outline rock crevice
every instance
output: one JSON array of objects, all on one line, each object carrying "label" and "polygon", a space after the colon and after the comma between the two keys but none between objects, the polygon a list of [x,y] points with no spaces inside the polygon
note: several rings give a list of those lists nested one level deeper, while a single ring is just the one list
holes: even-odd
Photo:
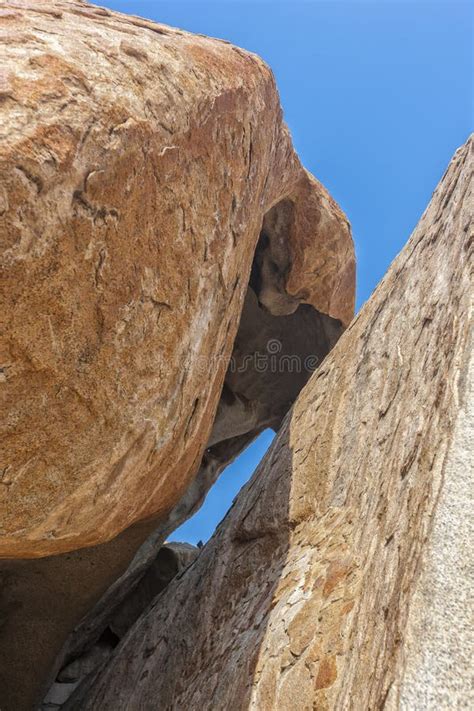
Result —
[{"label": "rock crevice", "polygon": [[3,426],[8,470],[0,494],[5,513],[0,524],[0,556],[22,558],[51,555],[106,542],[135,523],[154,517],[163,524],[194,479],[210,434],[247,291],[255,249],[262,226],[270,242],[261,256],[259,302],[274,315],[291,313],[302,302],[346,326],[352,317],[354,297],[354,256],[348,221],[320,184],[302,168],[285,127],[272,73],[258,57],[226,43],[133,19],[74,0],[48,0],[41,12],[10,0],[0,22],[8,26],[8,41],[2,43],[2,68],[8,90],[2,103],[0,150],[4,210],[0,222],[4,281],[2,317],[2,409],[9,414]]},{"label": "rock crevice", "polygon": [[[465,601],[472,578],[459,581],[444,540],[456,537],[456,517],[443,493],[464,491],[472,475],[469,465],[470,418],[463,395],[472,363],[472,186],[473,142],[472,138],[455,155],[413,235],[374,294],[299,395],[261,465],[191,569],[171,584],[143,615],[91,683],[72,697],[66,711],[125,708],[176,710],[184,708],[278,710],[295,709],[374,709],[466,705],[471,697],[466,649],[456,645],[459,638],[469,645],[473,639],[465,616],[451,626],[444,616],[443,600],[456,610],[456,587]],[[438,570],[456,577],[433,585],[435,620],[425,628],[420,599]],[[457,547],[464,557],[457,563],[467,572],[468,549]],[[453,658],[437,649],[440,636]],[[429,659],[435,664],[437,678],[430,680]],[[467,531],[465,514],[461,514],[462,531]],[[152,653],[144,653],[153,641]]]},{"label": "rock crevice", "polygon": [[[7,0],[0,16],[2,74],[0,101],[0,229],[2,284],[0,362],[2,465],[0,484],[0,542],[1,610],[5,621],[0,630],[1,707],[7,711],[31,708],[61,661],[57,652],[79,638],[70,632],[93,618],[95,635],[112,586],[121,579],[140,545],[149,537],[148,563],[169,533],[194,512],[219,473],[264,427],[277,427],[306,380],[352,318],[354,303],[354,253],[348,221],[324,188],[301,166],[285,125],[272,72],[259,57],[226,43],[99,8],[79,0],[48,0],[40,4]],[[263,374],[254,356],[267,359]]]}]

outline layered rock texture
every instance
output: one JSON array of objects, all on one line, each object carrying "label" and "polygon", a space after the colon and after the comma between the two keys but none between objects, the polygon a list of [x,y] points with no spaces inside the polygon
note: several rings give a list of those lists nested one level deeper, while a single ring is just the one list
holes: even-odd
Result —
[{"label": "layered rock texture", "polygon": [[472,192],[473,140],[457,152],[418,226],[376,292],[301,393],[265,459],[195,563],[166,589],[137,621],[101,670],[73,695],[65,708],[69,711],[220,709],[286,710],[468,708],[472,703],[469,681],[469,624],[461,603],[467,600],[469,587],[467,556],[469,521],[465,509],[472,464],[472,402],[468,401],[472,348]]},{"label": "layered rock texture", "polygon": [[[301,167],[285,127],[272,73],[258,57],[221,41],[200,37],[74,0],[30,2],[12,0],[1,5],[0,227],[3,275],[1,382],[4,444],[1,488],[0,556],[20,558],[50,555],[106,542],[135,523],[153,517],[165,527],[189,514],[215,475],[262,427],[279,422],[301,386],[294,384],[272,402],[268,392],[237,384],[222,407],[223,421],[213,426],[252,271],[252,294],[268,316],[310,325],[317,330],[304,346],[322,356],[353,315],[354,257],[348,221],[321,185]],[[202,485],[193,495],[187,490],[201,468]],[[220,447],[202,462],[207,443]],[[186,500],[171,517],[171,513],[188,491]],[[236,410],[229,415],[229,398]]]}]

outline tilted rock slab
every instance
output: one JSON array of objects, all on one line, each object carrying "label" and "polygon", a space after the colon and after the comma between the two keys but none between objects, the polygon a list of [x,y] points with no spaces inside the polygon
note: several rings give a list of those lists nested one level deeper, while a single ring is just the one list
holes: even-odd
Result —
[{"label": "tilted rock slab", "polygon": [[[65,708],[84,711],[209,709],[308,710],[404,708],[468,708],[469,624],[456,600],[466,598],[466,540],[456,541],[456,530],[466,535],[466,490],[473,458],[465,455],[473,434],[466,430],[468,369],[471,353],[472,182],[473,140],[457,152],[413,235],[374,294],[301,393],[265,459],[195,563],[158,598],[127,635],[89,690],[79,691]],[[420,627],[420,600],[425,617],[434,616],[431,625]],[[457,561],[444,542],[456,544],[461,557]],[[457,491],[456,509],[445,498]],[[430,660],[436,659],[436,676],[430,676]],[[449,620],[453,610],[457,616],[450,632]]]},{"label": "tilted rock slab", "polygon": [[[198,470],[212,427],[247,290],[254,253],[264,220],[274,237],[261,260],[260,301],[274,315],[290,314],[301,302],[346,326],[353,315],[354,257],[348,221],[321,185],[301,167],[285,127],[273,76],[261,59],[226,42],[201,37],[74,0],[8,0],[0,11],[0,232],[2,260],[1,353],[2,464],[0,486],[0,557],[21,558],[51,555],[106,542],[136,522],[152,517],[162,523],[182,498]],[[285,227],[284,244],[278,243],[282,223]]]}]

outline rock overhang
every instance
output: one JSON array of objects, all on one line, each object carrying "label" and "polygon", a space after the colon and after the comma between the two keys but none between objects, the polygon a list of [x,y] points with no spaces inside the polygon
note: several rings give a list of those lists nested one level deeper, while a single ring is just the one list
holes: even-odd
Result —
[{"label": "rock overhang", "polygon": [[[300,303],[347,326],[354,306],[354,254],[348,221],[321,185],[303,169],[293,149],[271,71],[257,56],[221,42],[70,0],[58,0],[40,6],[11,1],[4,17],[3,69],[6,87],[2,100],[3,128],[0,132],[3,210],[0,220],[5,290],[3,342],[6,476],[0,493],[5,513],[0,534],[0,553],[4,558],[45,556],[105,542],[136,522],[153,516],[163,524],[192,484],[210,436],[244,304],[249,301],[248,286],[260,233],[271,235],[260,267],[264,287],[258,297],[263,316],[290,318]],[[268,408],[256,417],[255,429],[273,422]],[[212,364],[203,379],[198,363]]]}]

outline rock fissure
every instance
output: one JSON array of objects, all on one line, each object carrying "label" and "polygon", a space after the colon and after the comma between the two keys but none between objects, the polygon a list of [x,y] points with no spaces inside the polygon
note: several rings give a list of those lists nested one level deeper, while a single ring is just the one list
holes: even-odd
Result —
[{"label": "rock fissure", "polygon": [[[310,380],[283,423],[276,440],[251,481],[240,493],[231,511],[193,566],[156,601],[153,615],[145,615],[87,689],[73,697],[67,711],[114,708],[116,702],[146,708],[155,698],[166,711],[190,706],[217,709],[293,709],[299,701],[302,708],[416,708],[421,698],[448,708],[453,699],[462,705],[469,695],[462,677],[452,675],[452,662],[441,657],[431,641],[443,619],[442,607],[457,591],[435,598],[434,607],[438,620],[422,643],[436,655],[437,679],[417,675],[416,670],[428,662],[420,649],[419,594],[430,595],[433,550],[426,556],[446,506],[442,493],[451,478],[469,475],[465,463],[454,476],[449,460],[456,451],[455,422],[464,427],[465,417],[458,388],[468,380],[467,370],[472,353],[465,322],[471,314],[470,275],[463,225],[472,205],[466,186],[471,188],[472,139],[454,159],[410,242],[368,304],[329,355],[325,367]],[[133,652],[146,636],[157,641],[170,630],[174,637],[166,652],[153,658],[153,666],[140,685],[135,684],[141,668]],[[445,207],[450,227],[433,242],[429,228],[441,202]],[[420,348],[420,314],[431,314],[422,359],[413,357]],[[368,443],[363,435],[367,422],[378,421],[377,437]],[[342,372],[352,387],[343,398],[336,398]],[[269,527],[282,533],[277,539],[252,535]],[[333,505],[335,484],[346,486],[345,496]],[[457,635],[444,637],[455,655],[457,642]],[[220,612],[210,625],[206,616],[216,608]],[[285,535],[285,527],[291,520],[300,522]],[[416,302],[418,311],[407,316],[411,301]],[[457,522],[443,520],[445,533]],[[385,416],[377,418],[380,402]],[[450,554],[443,546],[442,560]],[[462,651],[456,658],[464,666]]]}]

